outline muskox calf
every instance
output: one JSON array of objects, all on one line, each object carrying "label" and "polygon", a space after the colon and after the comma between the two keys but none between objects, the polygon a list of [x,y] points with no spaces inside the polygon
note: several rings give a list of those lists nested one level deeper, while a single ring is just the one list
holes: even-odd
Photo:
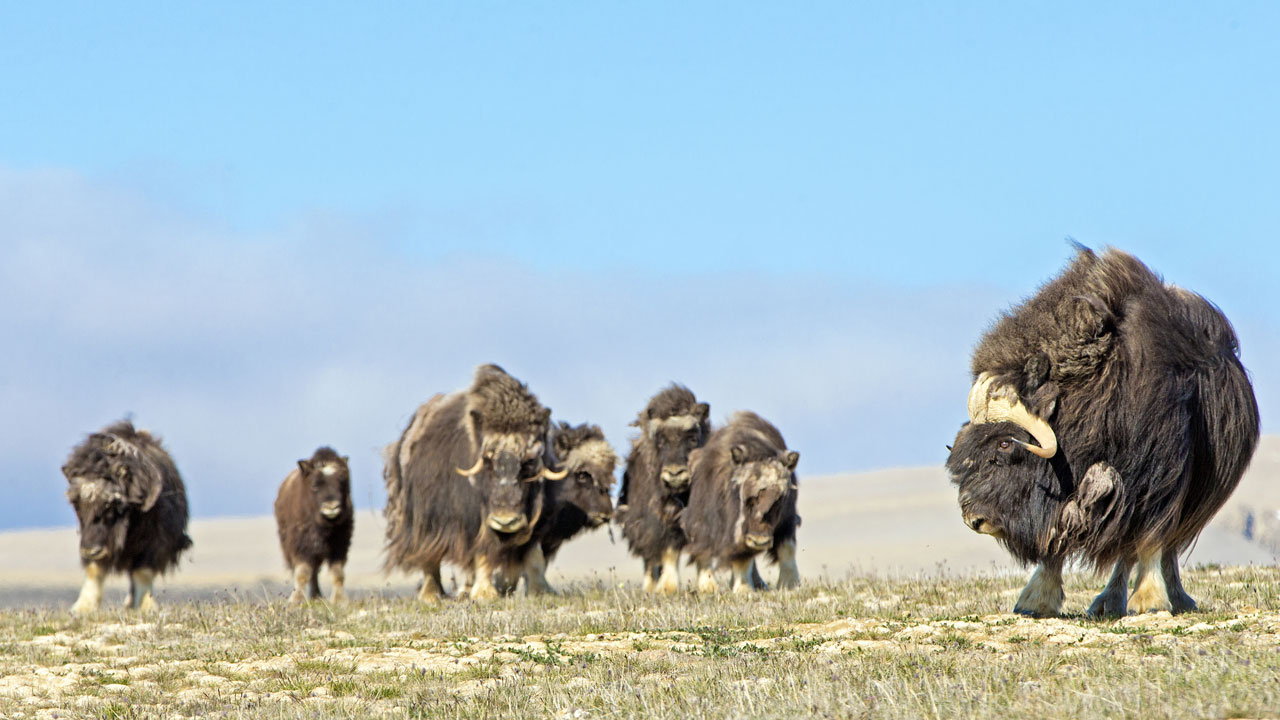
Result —
[{"label": "muskox calf", "polygon": [[274,508],[280,542],[286,565],[293,573],[295,588],[290,598],[291,602],[300,603],[320,596],[318,577],[321,564],[328,562],[333,585],[333,602],[344,601],[345,564],[353,532],[354,512],[350,494],[349,460],[328,447],[320,447],[309,460],[299,460],[280,486]]},{"label": "muskox calf", "polygon": [[574,427],[562,422],[552,430],[551,447],[558,466],[568,475],[562,482],[548,484],[547,504],[549,509],[545,514],[544,527],[536,533],[537,539],[531,546],[525,560],[526,590],[533,595],[553,591],[545,578],[546,566],[554,557],[561,545],[584,530],[597,528],[609,522],[613,514],[611,495],[617,458],[599,426],[584,424]]},{"label": "muskox calf", "polygon": [[101,605],[104,576],[111,571],[130,573],[130,607],[146,611],[156,608],[152,592],[155,575],[176,566],[182,552],[193,545],[186,533],[188,510],[184,484],[171,458],[156,437],[123,420],[94,433],[72,451],[62,470],[69,483],[67,494],[79,520],[80,554],[86,577],[78,599],[70,610],[75,614],[91,613]]},{"label": "muskox calf", "polygon": [[737,412],[724,427],[712,433],[705,446],[690,453],[690,462],[693,479],[687,506],[681,514],[680,524],[689,541],[685,548],[698,569],[698,592],[717,592],[714,568],[728,566],[732,571],[732,590],[744,593],[762,585],[754,569],[754,557],[765,551],[779,565],[778,588],[793,588],[799,586],[795,541],[799,518],[796,513],[798,487],[795,471],[800,454],[788,450],[780,432],[771,424],[752,412]]},{"label": "muskox calf", "polygon": [[[1111,249],[1099,257],[1083,247],[1071,265],[1036,295],[1007,313],[983,338],[973,354],[968,423],[960,429],[946,466],[958,490],[964,524],[999,540],[1017,559],[1039,565],[1014,607],[1016,612],[1036,616],[1058,615],[1064,598],[1061,574],[1064,561],[1079,556],[1099,568],[1114,563],[1113,577],[1087,610],[1091,616],[1195,609],[1195,602],[1183,589],[1176,560],[1235,489],[1255,449],[1259,431],[1258,409],[1247,374],[1239,361],[1235,334],[1225,316],[1201,296],[1166,284],[1134,257]],[[1129,574],[1138,565],[1133,595],[1128,595]]]},{"label": "muskox calf", "polygon": [[644,588],[646,592],[673,593],[679,589],[678,559],[687,540],[679,522],[680,513],[688,502],[690,487],[689,453],[704,444],[709,434],[709,405],[698,402],[691,390],[674,384],[654,396],[632,424],[640,428],[640,435],[632,440],[619,499],[618,518],[631,551],[644,562]]},{"label": "muskox calf", "polygon": [[545,480],[562,480],[566,473],[553,471],[545,464],[549,411],[525,386],[496,365],[479,366],[469,389],[449,395],[438,395],[421,405],[400,438],[386,449],[384,473],[388,497],[384,512],[387,519],[387,569],[420,570],[425,574],[418,598],[433,602],[444,595],[440,575],[441,564],[446,561],[464,568],[468,582],[462,592],[475,600],[491,600],[499,594],[493,578],[497,574],[509,588],[520,575],[532,537],[545,509]]}]

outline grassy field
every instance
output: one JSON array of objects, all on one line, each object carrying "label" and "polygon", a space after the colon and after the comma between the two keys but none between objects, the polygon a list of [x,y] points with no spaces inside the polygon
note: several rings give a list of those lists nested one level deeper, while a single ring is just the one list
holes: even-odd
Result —
[{"label": "grassy field", "polygon": [[[171,604],[150,618],[110,609],[89,620],[72,619],[63,608],[0,612],[0,717],[407,717],[411,718],[814,717],[1188,718],[1273,717],[1280,715],[1280,570],[1272,568],[1204,568],[1187,573],[1187,588],[1200,599],[1203,612],[1174,617],[1162,614],[1096,622],[1081,617],[1033,621],[1009,613],[1021,582],[1011,577],[886,579],[865,577],[752,596],[650,598],[630,586],[578,585],[553,598],[510,598],[486,607],[458,601],[427,608],[405,598],[366,598],[336,609],[320,602],[304,607],[248,601]],[[1075,575],[1068,586],[1067,612],[1081,612],[1102,581]]]}]

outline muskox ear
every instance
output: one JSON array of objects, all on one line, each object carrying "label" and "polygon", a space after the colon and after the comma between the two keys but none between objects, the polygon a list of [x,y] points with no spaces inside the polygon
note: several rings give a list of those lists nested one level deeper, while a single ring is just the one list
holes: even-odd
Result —
[{"label": "muskox ear", "polygon": [[741,464],[746,461],[747,451],[745,447],[741,445],[735,445],[730,448],[730,454],[732,461],[736,464]]},{"label": "muskox ear", "polygon": [[482,430],[483,426],[482,415],[480,411],[475,409],[471,409],[468,414],[468,418],[471,428],[473,438],[478,442],[482,435]]},{"label": "muskox ear", "polygon": [[799,453],[794,451],[789,451],[784,455],[783,462],[786,467],[791,470],[795,470],[799,459]]},{"label": "muskox ear", "polygon": [[556,458],[563,462],[571,450],[570,443],[571,441],[567,433],[557,432],[554,436],[552,443],[552,448]]},{"label": "muskox ear", "polygon": [[695,407],[695,414],[701,422],[708,419],[709,415],[709,404],[705,403],[698,403]]},{"label": "muskox ear", "polygon": [[1023,381],[1026,393],[1031,394],[1048,379],[1051,368],[1050,361],[1046,353],[1037,353],[1025,362],[1023,371],[1024,377]]},{"label": "muskox ear", "polygon": [[72,478],[72,474],[71,476],[69,469],[69,465],[63,465],[60,469],[64,476],[69,482]]},{"label": "muskox ear", "polygon": [[305,478],[311,474],[312,468],[312,463],[306,459],[301,459],[296,462],[302,477]]},{"label": "muskox ear", "polygon": [[343,465],[345,466],[349,466],[349,456],[341,456],[340,459]]}]

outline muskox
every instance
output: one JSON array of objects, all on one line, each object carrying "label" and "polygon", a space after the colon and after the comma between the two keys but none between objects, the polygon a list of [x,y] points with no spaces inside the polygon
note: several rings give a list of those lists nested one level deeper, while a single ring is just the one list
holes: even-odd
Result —
[{"label": "muskox", "polygon": [[800,454],[789,449],[777,428],[753,412],[736,412],[727,424],[714,431],[704,446],[690,453],[692,480],[687,506],[680,515],[680,525],[688,539],[685,549],[698,570],[698,593],[717,592],[714,568],[728,566],[732,572],[732,590],[742,592],[764,587],[754,569],[754,557],[765,551],[779,565],[778,588],[797,588],[800,582],[795,557],[795,538],[800,519],[796,512],[798,488],[795,470]]},{"label": "muskox", "polygon": [[526,387],[495,364],[478,367],[471,388],[448,395],[437,395],[420,406],[400,438],[386,448],[384,474],[388,497],[384,512],[386,519],[386,569],[421,570],[425,578],[417,596],[425,602],[444,597],[439,568],[444,561],[464,569],[468,581],[462,592],[475,600],[491,600],[499,595],[493,577],[518,578],[535,527],[543,515],[546,496],[544,481],[563,479],[564,472],[554,472],[546,463],[549,412]]},{"label": "muskox", "polygon": [[322,564],[328,562],[333,585],[333,602],[344,601],[345,564],[354,527],[354,512],[351,498],[348,458],[339,455],[329,447],[320,447],[310,459],[299,460],[280,486],[274,508],[280,542],[286,565],[292,572],[296,586],[289,600],[296,603],[320,597],[318,574]]},{"label": "muskox", "polygon": [[617,458],[599,426],[586,424],[575,426],[562,422],[552,428],[550,446],[558,465],[567,475],[564,480],[547,486],[547,512],[525,559],[525,575],[527,592],[536,594],[553,591],[545,578],[546,565],[553,559],[562,544],[584,530],[596,528],[609,522],[613,514],[611,494]]},{"label": "muskox", "polygon": [[175,465],[158,438],[143,430],[136,430],[130,420],[123,420],[92,434],[72,450],[62,470],[70,485],[66,493],[78,517],[80,540],[80,554],[86,577],[78,598],[71,610],[75,615],[93,612],[101,605],[103,580],[108,572],[128,572],[130,577],[130,607],[146,611],[156,608],[152,592],[154,576],[176,566],[183,551],[193,545],[186,532],[188,509],[184,485]]},{"label": "muskox", "polygon": [[674,384],[654,395],[632,424],[640,429],[640,434],[633,439],[623,478],[617,515],[631,552],[644,562],[644,591],[671,594],[679,588],[678,559],[687,539],[679,523],[679,514],[688,502],[691,474],[688,463],[690,452],[704,444],[709,434],[709,405],[698,402],[690,389]]},{"label": "muskox", "polygon": [[[1099,256],[1081,247],[1073,262],[1034,296],[1006,313],[984,336],[973,354],[968,422],[960,430],[945,466],[957,486],[964,523],[975,531],[992,535],[1019,560],[1039,564],[1014,609],[1032,616],[1058,615],[1064,598],[1060,577],[1065,559],[1082,558],[1098,570],[1114,563],[1112,578],[1088,609],[1089,616],[1196,609],[1181,583],[1177,559],[1234,490],[1255,449],[1259,431],[1258,410],[1250,382],[1238,358],[1236,334],[1223,314],[1201,296],[1167,284],[1134,257],[1111,249]],[[1126,599],[1130,570],[1138,565],[1133,594]]]}]

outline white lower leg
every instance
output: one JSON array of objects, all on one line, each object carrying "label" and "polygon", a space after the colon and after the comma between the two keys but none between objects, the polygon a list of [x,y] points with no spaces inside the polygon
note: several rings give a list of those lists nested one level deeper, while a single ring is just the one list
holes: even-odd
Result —
[{"label": "white lower leg", "polygon": [[311,599],[310,594],[310,587],[314,569],[309,563],[299,562],[294,569],[294,574],[295,586],[289,600],[292,603],[298,604]]},{"label": "white lower leg", "polygon": [[752,581],[752,572],[754,565],[754,558],[748,558],[743,560],[734,560],[731,562],[732,576],[732,592],[739,593],[751,592],[754,588]]},{"label": "white lower leg", "polygon": [[540,545],[535,543],[526,555],[523,571],[526,582],[526,593],[530,595],[550,594],[554,593],[545,576],[546,568],[546,562],[545,555]]},{"label": "white lower leg", "polygon": [[473,601],[486,602],[497,599],[499,594],[492,580],[493,569],[488,558],[478,556],[473,560],[474,580],[470,589],[469,596]]},{"label": "white lower leg", "polygon": [[417,594],[419,600],[426,603],[434,603],[439,601],[444,596],[444,592],[441,582],[439,564],[431,565],[423,567],[424,577],[423,582]]},{"label": "white lower leg", "polygon": [[91,613],[97,610],[101,604],[103,583],[105,576],[105,568],[98,563],[92,562],[84,566],[85,574],[85,580],[78,598],[69,611],[76,615],[83,615]]},{"label": "white lower leg", "polygon": [[1016,602],[1014,612],[1035,617],[1047,617],[1059,615],[1065,596],[1062,583],[1062,560],[1046,560],[1038,565]]},{"label": "white lower leg", "polygon": [[796,562],[796,548],[794,540],[787,540],[779,544],[776,550],[779,567],[777,585],[778,589],[787,589],[799,587],[800,579]]},{"label": "white lower leg", "polygon": [[345,561],[330,561],[330,567],[331,579],[333,584],[332,601],[336,603],[345,602]]},{"label": "white lower leg", "polygon": [[1139,556],[1137,573],[1134,590],[1128,601],[1127,611],[1131,614],[1172,610],[1162,570],[1161,553],[1158,549],[1145,555]]},{"label": "white lower leg", "polygon": [[131,571],[131,607],[138,609],[143,612],[149,612],[156,609],[156,604],[153,595],[153,590],[155,571],[149,568],[139,568]]},{"label": "white lower leg", "polygon": [[714,571],[710,564],[698,564],[698,570],[697,591],[701,594],[713,594],[719,592],[719,586],[715,578]]},{"label": "white lower leg", "polygon": [[673,594],[679,590],[679,573],[678,564],[680,552],[677,548],[665,548],[662,557],[661,573],[657,582],[656,591],[663,594]]}]

